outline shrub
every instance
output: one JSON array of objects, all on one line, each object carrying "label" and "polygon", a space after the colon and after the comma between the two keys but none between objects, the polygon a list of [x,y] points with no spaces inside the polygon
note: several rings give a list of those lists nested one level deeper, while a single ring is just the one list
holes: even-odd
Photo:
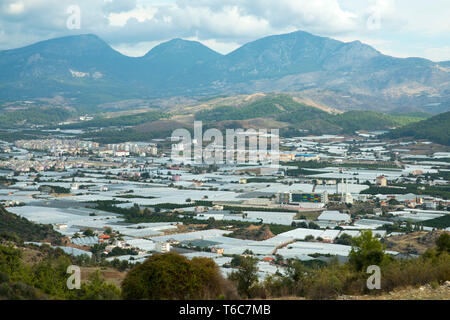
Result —
[{"label": "shrub", "polygon": [[450,234],[446,232],[444,233],[442,233],[436,241],[437,249],[440,252],[445,252],[450,253]]},{"label": "shrub", "polygon": [[257,270],[257,259],[250,257],[246,257],[241,259],[239,269],[238,271],[234,271],[228,278],[233,281],[237,284],[238,293],[242,296],[251,297],[250,288],[258,282]]},{"label": "shrub", "polygon": [[395,261],[388,264],[382,269],[382,283],[381,283],[383,291],[389,291],[395,288],[401,287],[425,285],[434,281],[441,283],[450,279],[450,254],[445,253],[438,256],[428,257],[421,257],[416,259]]},{"label": "shrub", "polygon": [[380,266],[383,261],[387,259],[384,253],[384,247],[378,239],[372,235],[372,230],[365,230],[367,231],[362,231],[360,236],[353,238],[353,246],[351,251],[349,255],[349,262],[357,271],[361,271],[365,270],[368,266],[372,265],[376,265]]},{"label": "shrub", "polygon": [[124,299],[129,299],[133,300],[140,299],[162,300],[181,299],[215,299],[221,295],[228,297],[233,297],[233,291],[229,284],[221,275],[218,267],[211,259],[201,258],[195,258],[191,261],[185,257],[175,253],[167,253],[154,255],[141,264],[131,270],[127,275],[122,284],[122,295]]}]

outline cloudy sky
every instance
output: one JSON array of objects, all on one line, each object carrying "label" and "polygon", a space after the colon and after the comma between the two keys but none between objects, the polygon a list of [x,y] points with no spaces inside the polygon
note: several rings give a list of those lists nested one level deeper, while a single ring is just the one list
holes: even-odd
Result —
[{"label": "cloudy sky", "polygon": [[159,43],[175,38],[181,38],[199,41],[217,51],[225,54],[245,43],[268,35],[285,33],[300,30],[345,41],[360,40],[387,54],[400,57],[414,56],[423,57],[436,61],[450,60],[450,0],[242,0],[0,0],[0,50],[20,47],[39,41],[61,36],[90,33],[96,34],[122,53],[132,56],[140,56]]}]

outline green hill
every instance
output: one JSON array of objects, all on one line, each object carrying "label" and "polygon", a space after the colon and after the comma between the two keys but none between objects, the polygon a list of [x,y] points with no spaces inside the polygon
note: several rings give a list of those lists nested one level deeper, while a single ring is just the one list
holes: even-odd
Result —
[{"label": "green hill", "polygon": [[70,118],[76,116],[76,112],[70,109],[58,107],[34,107],[32,108],[24,109],[7,112],[2,111],[2,113],[0,116],[0,127],[7,128],[15,127],[19,125],[28,125],[32,124],[37,125],[43,125],[56,124],[60,122],[65,121]]},{"label": "green hill", "polygon": [[[195,120],[203,121],[205,128],[216,128],[220,130],[226,128],[241,127],[245,129],[249,127],[254,128],[254,124],[248,124],[253,120],[268,120],[265,125],[272,124],[274,129],[279,127],[281,135],[286,137],[299,135],[306,130],[307,134],[352,134],[358,130],[385,130],[420,121],[426,118],[428,114],[388,114],[370,111],[351,111],[340,114],[331,114],[315,107],[295,101],[293,97],[285,94],[273,94],[258,100],[241,105],[223,105],[210,109],[198,111],[194,114]],[[108,119],[98,119],[68,126],[63,128],[77,128],[100,127],[106,128],[115,126],[130,127],[118,130],[112,128],[98,132],[88,132],[80,137],[90,139],[103,143],[115,143],[127,141],[148,141],[152,139],[166,137],[174,130],[174,125],[181,127],[189,127],[189,124],[171,120],[159,120],[169,118],[169,114],[157,111]]]},{"label": "green hill", "polygon": [[121,116],[112,118],[99,118],[88,121],[66,125],[59,128],[66,129],[75,129],[98,128],[117,127],[132,126],[136,126],[141,124],[158,120],[163,118],[167,118],[168,114],[158,111],[151,111],[132,115]]},{"label": "green hill", "polygon": [[450,112],[446,112],[425,120],[412,124],[410,124],[392,131],[384,136],[392,139],[410,137],[416,139],[426,139],[439,144],[450,146]]},{"label": "green hill", "polygon": [[53,230],[52,226],[48,225],[35,224],[26,219],[6,211],[4,207],[0,206],[0,238],[7,238],[14,237],[24,241],[40,241],[44,239],[49,240],[53,243],[59,242],[62,236],[60,234]]},{"label": "green hill", "polygon": [[271,117],[276,118],[278,114],[285,114],[289,112],[318,113],[326,113],[313,107],[296,102],[290,96],[284,95],[276,95],[276,96],[264,98],[250,104],[238,107],[236,106],[220,106],[210,110],[204,110],[196,113],[195,116],[196,120],[201,120],[207,122],[217,122],[229,120],[244,120],[256,118],[264,118]]},{"label": "green hill", "polygon": [[401,126],[422,120],[426,118],[425,114],[410,115],[392,114],[388,114],[371,111],[351,111],[336,115],[330,114],[317,108],[294,101],[292,97],[280,94],[272,97],[264,98],[244,106],[221,106],[211,110],[200,111],[195,114],[195,119],[207,122],[219,122],[229,120],[244,120],[256,118],[271,118],[275,120],[288,123],[290,129],[302,129],[314,134],[331,133],[353,133],[358,130],[379,130],[388,129]]}]

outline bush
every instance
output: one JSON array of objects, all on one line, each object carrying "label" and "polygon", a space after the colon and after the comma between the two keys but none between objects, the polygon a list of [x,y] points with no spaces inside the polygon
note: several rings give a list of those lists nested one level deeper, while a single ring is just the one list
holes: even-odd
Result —
[{"label": "bush", "polygon": [[238,293],[242,296],[251,297],[251,293],[250,288],[258,282],[257,270],[257,259],[250,257],[245,257],[241,259],[238,271],[234,271],[228,278],[233,281],[237,284]]},{"label": "bush", "polygon": [[445,252],[450,253],[450,234],[446,232],[444,233],[442,233],[436,241],[437,248],[438,252]]},{"label": "bush", "polygon": [[383,291],[390,291],[395,288],[401,287],[416,286],[428,284],[434,282],[442,283],[446,281],[450,280],[450,255],[444,252],[443,254],[429,257],[428,258],[424,256],[416,259],[395,261],[388,264],[382,269],[382,280],[381,285]]},{"label": "bush", "polygon": [[351,251],[349,255],[349,262],[357,271],[361,271],[365,270],[368,266],[372,265],[376,265],[380,266],[387,258],[384,252],[384,247],[380,241],[375,237],[373,235],[371,230],[367,230],[365,231],[361,231],[361,235],[353,238],[353,246]]},{"label": "bush", "polygon": [[100,276],[100,272],[98,270],[90,276],[88,283],[83,283],[80,290],[75,290],[76,298],[82,300],[119,300],[121,297],[121,293],[119,288],[112,284],[106,283],[104,279]]},{"label": "bush", "polygon": [[140,299],[161,300],[184,299],[217,299],[221,294],[228,298],[233,298],[233,290],[227,282],[221,275],[218,267],[212,260],[204,258],[195,258],[191,261],[185,257],[175,253],[167,253],[154,255],[141,264],[131,270],[127,275],[122,284],[122,295],[124,299],[133,300]]}]

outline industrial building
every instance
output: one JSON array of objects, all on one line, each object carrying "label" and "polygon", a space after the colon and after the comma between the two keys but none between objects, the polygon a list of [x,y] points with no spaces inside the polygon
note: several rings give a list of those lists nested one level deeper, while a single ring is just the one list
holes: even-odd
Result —
[{"label": "industrial building", "polygon": [[318,208],[323,208],[328,202],[328,193],[325,191],[321,193],[290,192],[279,192],[277,195],[277,203],[283,205],[296,206],[302,208],[309,208],[313,209]]}]

